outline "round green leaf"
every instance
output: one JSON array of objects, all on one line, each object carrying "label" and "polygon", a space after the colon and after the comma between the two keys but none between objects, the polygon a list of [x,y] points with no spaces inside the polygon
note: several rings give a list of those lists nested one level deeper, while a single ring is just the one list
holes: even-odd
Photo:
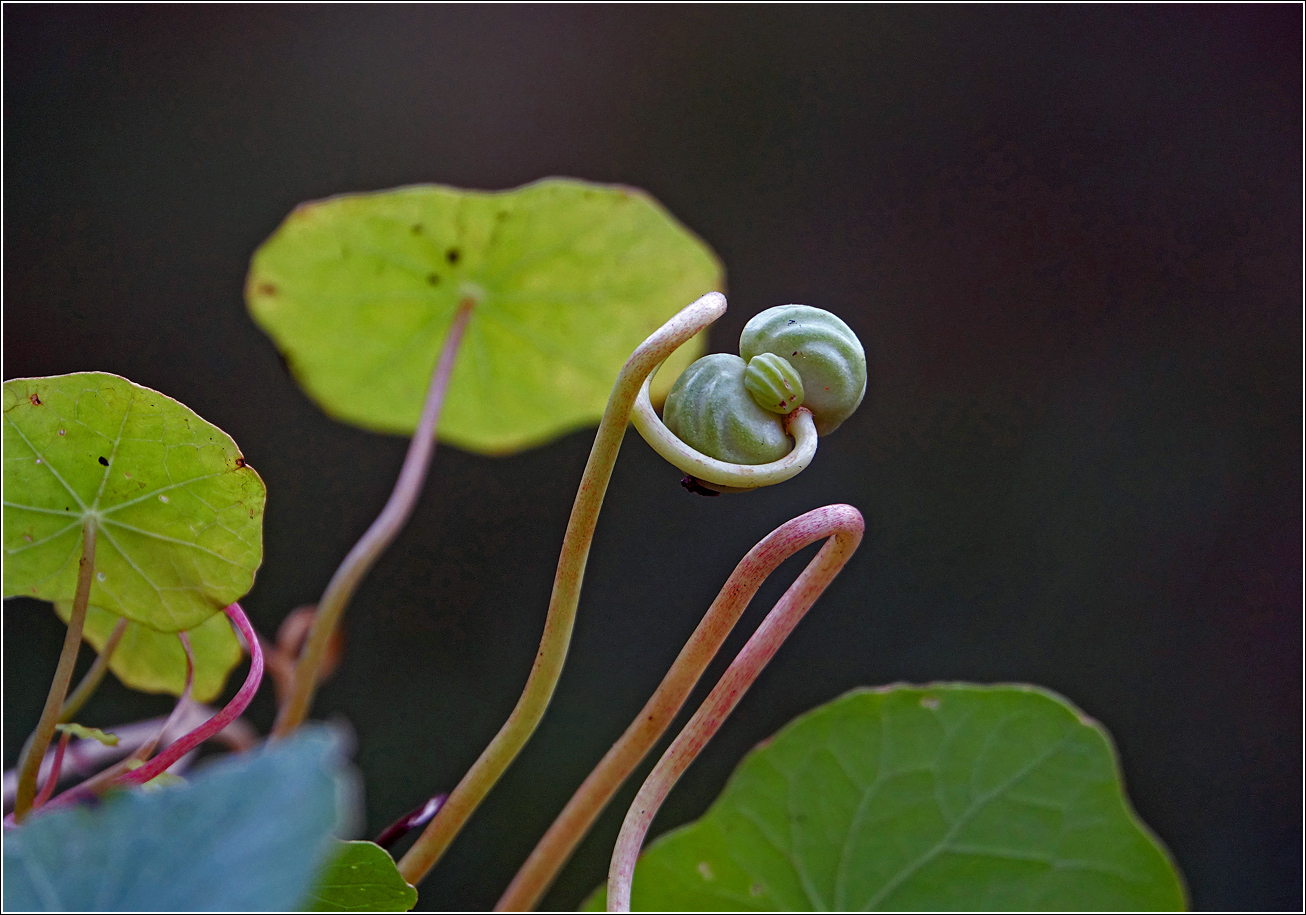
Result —
[{"label": "round green leaf", "polygon": [[[412,434],[443,339],[461,302],[476,304],[459,352],[441,420],[440,440],[479,453],[506,453],[536,444],[600,419],[617,373],[635,347],[685,305],[723,284],[722,266],[710,249],[648,195],[635,189],[554,178],[504,192],[470,191],[431,185],[336,197],[299,206],[253,256],[245,293],[252,318],[271,336],[304,389],[331,416],[372,430]],[[681,347],[658,376],[658,397],[702,350],[702,339]]]},{"label": "round green leaf", "polygon": [[[186,663],[185,654],[176,633],[164,633],[133,622],[128,622],[121,639],[109,661],[109,668],[125,686],[144,692],[181,695],[185,685]],[[194,661],[193,699],[208,703],[220,694],[230,673],[243,657],[243,650],[226,615],[215,614],[188,632]],[[89,606],[82,637],[100,653],[120,618],[98,607]],[[55,602],[55,612],[67,623],[71,613],[72,602]]]},{"label": "round green leaf", "polygon": [[112,374],[80,373],[56,377],[15,379],[4,383],[4,594],[30,596],[52,601],[72,601],[76,587],[83,525],[92,518],[97,522],[96,571],[89,600],[93,605],[164,632],[187,631],[248,592],[261,559],[265,486],[229,436],[171,398]]},{"label": "round green leaf", "polygon": [[315,884],[302,908],[306,911],[321,912],[366,911],[407,912],[417,903],[417,891],[401,877],[394,860],[387,851],[374,843],[365,841],[341,841],[336,843],[335,855],[318,876]]},{"label": "round green leaf", "polygon": [[[745,758],[714,805],[700,820],[658,838],[640,857],[633,883],[632,907],[638,910],[1042,910],[1177,910],[1186,902],[1181,880],[1166,852],[1131,810],[1123,791],[1114,751],[1104,730],[1061,698],[1033,686],[938,685],[857,690],[800,717]],[[585,903],[588,910],[604,907],[602,888]]]}]

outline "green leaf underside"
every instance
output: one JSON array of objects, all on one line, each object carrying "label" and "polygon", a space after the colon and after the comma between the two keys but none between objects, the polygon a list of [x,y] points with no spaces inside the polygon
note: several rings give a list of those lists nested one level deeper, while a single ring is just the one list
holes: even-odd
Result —
[{"label": "green leaf underside", "polygon": [[[176,633],[164,633],[129,621],[123,635],[109,662],[109,668],[125,686],[144,692],[181,696],[185,683],[186,661],[184,652]],[[244,652],[226,616],[215,614],[188,632],[194,660],[193,698],[200,702],[210,702],[221,693],[231,672],[241,660]],[[120,618],[96,606],[89,606],[82,637],[99,653],[102,649]],[[56,602],[53,608],[66,624],[71,614],[71,602]]]},{"label": "green leaf underside", "polygon": [[171,398],[106,372],[53,377],[15,379],[4,383],[4,594],[29,596],[52,601],[72,601],[76,589],[83,526],[89,518],[98,519],[95,566],[90,602],[107,611],[165,632],[191,629],[248,591],[261,560],[265,487],[229,436]]},{"label": "green leaf underside", "polygon": [[[439,350],[461,300],[477,300],[455,364],[439,431],[441,440],[476,453],[507,453],[540,443],[600,419],[618,372],[635,347],[685,305],[724,284],[722,266],[710,249],[645,193],[632,188],[548,178],[511,191],[485,192],[430,185],[342,196],[299,206],[253,257],[245,292],[252,318],[274,339],[303,388],[331,416],[372,430],[404,434],[414,431]],[[662,397],[676,377],[703,350],[702,336],[679,349],[659,375],[655,396]]]},{"label": "green leaf underside", "polygon": [[106,746],[116,746],[120,739],[115,735],[105,732],[98,728],[84,726],[76,723],[61,723],[56,725],[56,731],[60,733],[68,733],[73,737],[79,739],[93,739]]},{"label": "green leaf underside", "polygon": [[317,879],[302,908],[306,911],[324,912],[333,911],[378,911],[399,912],[411,910],[418,899],[416,889],[405,882],[389,853],[375,843],[364,841],[337,842],[336,854]]},{"label": "green leaf underside", "polygon": [[186,783],[155,791],[112,792],[96,809],[78,806],[36,814],[21,827],[5,833],[3,903],[5,910],[126,911],[289,911],[304,898],[332,848],[332,834],[347,814],[340,806],[348,784],[340,770],[338,742],[319,728],[305,728],[286,740],[223,759],[200,770]]},{"label": "green leaf underside", "polygon": [[[658,838],[642,854],[634,877],[632,901],[635,910],[1176,910],[1186,905],[1181,880],[1164,850],[1128,806],[1107,733],[1060,698],[1033,686],[938,685],[856,690],[797,719],[746,757],[704,817]],[[602,887],[585,902],[585,909],[602,910],[606,894]]]}]

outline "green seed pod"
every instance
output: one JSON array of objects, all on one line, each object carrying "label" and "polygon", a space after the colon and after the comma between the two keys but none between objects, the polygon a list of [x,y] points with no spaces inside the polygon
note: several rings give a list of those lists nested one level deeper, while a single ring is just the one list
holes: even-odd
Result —
[{"label": "green seed pod", "polygon": [[677,379],[666,399],[663,421],[670,431],[691,447],[718,460],[741,464],[764,464],[779,460],[789,453],[794,444],[784,430],[783,417],[760,407],[745,386],[746,363],[742,358],[729,354],[713,354],[697,360]]},{"label": "green seed pod", "polygon": [[805,305],[791,304],[767,309],[754,316],[745,326],[740,339],[740,353],[744,359],[751,360],[763,353],[774,353],[789,361],[801,377],[804,393],[803,404],[812,412],[818,434],[823,436],[829,434],[851,415],[864,397],[867,380],[865,352],[858,338],[844,322],[829,312]]},{"label": "green seed pod", "polygon": [[781,356],[768,352],[759,354],[748,361],[744,379],[745,386],[759,406],[772,412],[786,414],[802,405],[804,394],[802,379],[791,363]]}]

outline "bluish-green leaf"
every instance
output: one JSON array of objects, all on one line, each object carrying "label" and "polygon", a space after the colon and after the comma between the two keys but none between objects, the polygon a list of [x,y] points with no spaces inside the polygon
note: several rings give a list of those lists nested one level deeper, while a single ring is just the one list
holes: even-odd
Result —
[{"label": "bluish-green leaf", "polygon": [[201,911],[289,910],[301,903],[332,848],[332,836],[346,815],[346,779],[336,740],[323,729],[306,728],[290,739],[220,761],[195,775],[187,784],[153,792],[134,790],[111,794],[98,808],[77,807],[33,814],[24,826],[5,834],[3,900],[5,910],[132,911]]},{"label": "bluish-green leaf", "polygon": [[[635,910],[889,910],[912,911],[977,910],[1176,910],[1186,906],[1182,882],[1168,855],[1131,809],[1124,794],[1115,756],[1105,730],[1059,697],[1033,686],[938,685],[857,690],[800,717],[745,758],[718,799],[701,819],[656,839],[640,858],[632,885]],[[603,888],[586,900],[588,910],[604,907]]]},{"label": "bluish-green leaf", "polygon": [[338,842],[334,856],[319,875],[303,907],[306,912],[370,911],[402,912],[411,910],[417,901],[417,891],[402,878],[394,860],[387,851],[374,843],[365,841]]}]

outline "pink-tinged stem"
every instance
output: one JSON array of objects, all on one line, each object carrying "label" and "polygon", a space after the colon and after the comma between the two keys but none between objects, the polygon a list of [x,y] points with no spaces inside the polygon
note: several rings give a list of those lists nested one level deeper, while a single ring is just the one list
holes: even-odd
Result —
[{"label": "pink-tinged stem", "polygon": [[243,637],[251,652],[251,666],[245,682],[227,706],[202,725],[168,746],[164,751],[144,765],[118,777],[115,784],[128,785],[139,785],[159,775],[189,751],[215,735],[242,714],[258,689],[264,670],[264,661],[261,646],[245,614],[237,602],[226,607],[224,611]]},{"label": "pink-tinged stem", "polygon": [[578,789],[535,848],[495,907],[501,911],[529,910],[535,906],[607,803],[670,725],[705,670],[763,582],[783,562],[808,545],[829,537],[835,537],[808,567],[828,567],[832,553],[838,554],[829,578],[840,569],[857,544],[847,532],[861,529],[861,515],[848,505],[830,505],[794,518],[767,535],[740,561],[646,705]]},{"label": "pink-tinged stem", "polygon": [[348,602],[370,568],[393,541],[411,514],[421,492],[435,447],[438,422],[460,343],[476,302],[468,298],[463,300],[453,319],[431,379],[421,415],[392,494],[379,515],[338,567],[317,605],[308,638],[295,666],[289,694],[280,708],[272,733],[273,738],[285,737],[299,726],[307,715],[333,635]]},{"label": "pink-tinged stem", "polygon": [[66,731],[61,736],[54,755],[53,763],[44,785],[34,801],[32,809],[37,810],[48,801],[59,779],[64,756],[72,734]]},{"label": "pink-tinged stem", "polygon": [[765,618],[696,713],[659,760],[641,788],[627,814],[616,843],[609,871],[607,898],[608,911],[630,912],[632,880],[638,855],[653,817],[677,780],[712,737],[802,617],[842,568],[861,540],[864,524],[860,513],[849,506],[841,505],[819,510],[838,512],[837,531]]},{"label": "pink-tinged stem", "polygon": [[720,293],[709,293],[683,309],[637,347],[618,374],[586,464],[566,530],[539,649],[522,694],[506,722],[454,789],[441,809],[397,865],[402,876],[410,885],[417,885],[441,857],[469,817],[529,739],[547,709],[564,664],[577,609],[587,558],[602,503],[638,392],[649,374],[676,349],[725,313],[726,301]]}]

